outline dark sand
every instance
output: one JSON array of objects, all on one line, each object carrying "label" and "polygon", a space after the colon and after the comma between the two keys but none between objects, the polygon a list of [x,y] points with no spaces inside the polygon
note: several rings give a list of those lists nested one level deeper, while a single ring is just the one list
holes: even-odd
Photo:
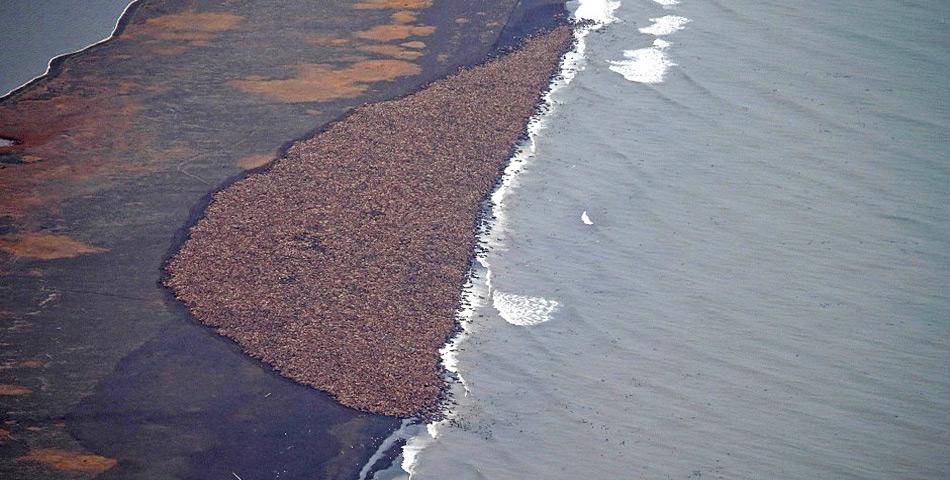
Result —
[{"label": "dark sand", "polygon": [[[194,320],[160,282],[164,266],[213,192],[273,158],[295,138],[306,138],[358,105],[404,96],[467,65],[481,63],[500,45],[546,24],[563,8],[559,0],[489,0],[481,2],[369,2],[140,0],[125,14],[115,38],[82,52],[55,60],[50,73],[0,100],[0,137],[19,140],[15,145],[0,145],[0,346],[0,479],[87,478],[70,467],[99,456],[118,461],[100,479],[191,478],[274,478],[352,478],[400,420],[344,408],[326,394],[276,375],[270,368],[243,354],[235,343]],[[326,77],[335,81],[331,89],[300,90]],[[360,32],[372,31],[410,37],[382,40]],[[388,71],[366,72],[373,65],[388,65]]]},{"label": "dark sand", "polygon": [[268,171],[249,177],[216,194],[179,253],[169,262],[167,283],[200,320],[237,341],[246,352],[274,366],[285,376],[330,393],[345,406],[399,417],[435,412],[444,386],[438,351],[455,330],[461,290],[475,246],[475,229],[482,203],[501,173],[573,35],[568,25],[528,40],[522,48],[489,63],[465,70],[402,99],[363,106],[316,137],[296,144]]}]

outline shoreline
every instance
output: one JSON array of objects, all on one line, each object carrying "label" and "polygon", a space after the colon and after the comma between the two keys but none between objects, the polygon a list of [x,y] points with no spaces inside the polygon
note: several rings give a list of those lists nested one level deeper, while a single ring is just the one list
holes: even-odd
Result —
[{"label": "shoreline", "polygon": [[68,58],[81,54],[95,47],[105,43],[121,35],[134,12],[137,5],[143,0],[132,0],[123,10],[119,15],[116,21],[116,25],[108,36],[98,41],[81,48],[75,51],[57,55],[49,59],[46,70],[41,74],[10,90],[4,94],[0,95],[0,102],[15,95],[21,91],[30,88],[32,85],[48,76],[54,76],[59,73],[59,70]]},{"label": "shoreline", "polygon": [[[564,25],[527,40],[524,47],[431,84],[407,97],[361,107],[317,136],[294,145],[286,157],[218,192],[194,227],[182,249],[167,265],[166,283],[191,309],[193,316],[241,344],[243,350],[273,366],[284,375],[330,393],[343,404],[362,410],[399,416],[438,416],[446,391],[436,353],[460,330],[454,318],[465,273],[472,265],[481,207],[469,214],[467,205],[476,194],[475,207],[490,193],[525,132],[526,125],[569,45],[571,27]],[[418,116],[466,128],[464,135],[443,127],[435,131],[412,122]],[[481,95],[482,102],[504,93],[511,105],[464,103],[470,95]],[[465,244],[464,266],[448,260],[429,260],[460,249]],[[418,209],[442,211],[448,224],[432,224]],[[484,128],[499,129],[508,140],[489,141]],[[528,75],[522,78],[524,93],[511,93],[516,75]],[[419,244],[411,229],[424,231],[428,244]],[[399,135],[408,127],[416,136],[410,143]],[[509,82],[502,90],[478,82],[499,82]],[[487,155],[485,163],[473,160],[460,166],[455,162]],[[540,69],[542,76],[531,79],[530,67]],[[400,159],[399,163],[378,154],[379,150]],[[473,113],[472,106],[488,108],[484,114]],[[525,115],[520,120],[503,120],[506,115]],[[295,204],[293,216],[280,213]],[[410,203],[403,204],[400,195],[410,195]],[[447,111],[458,112],[450,118],[441,116]],[[372,157],[371,168],[360,164]]]},{"label": "shoreline", "polygon": [[[552,97],[556,92],[570,84],[574,77],[584,67],[586,38],[590,33],[612,22],[610,11],[601,19],[578,17],[575,11],[569,17],[573,29],[571,47],[562,55],[557,70],[552,76],[538,103],[535,113],[526,123],[523,137],[512,151],[511,155],[496,183],[483,201],[476,233],[478,247],[471,257],[470,268],[460,294],[461,303],[468,306],[459,312],[457,318],[459,330],[443,347],[440,352],[443,364],[455,381],[448,384],[449,390],[461,388],[467,395],[468,386],[458,369],[457,353],[472,334],[470,325],[477,309],[492,301],[491,269],[488,260],[489,251],[503,242],[505,223],[503,214],[504,198],[516,187],[513,183],[523,167],[535,157],[537,137],[546,128],[546,118],[557,108]],[[441,429],[455,420],[455,412],[447,410],[444,417],[415,425],[410,430],[405,424],[385,441],[403,441],[401,469],[412,476],[418,456],[440,435]]]},{"label": "shoreline", "polygon": [[[338,404],[325,395],[285,379],[237,350],[237,345],[195,321],[161,284],[161,269],[185,231],[182,220],[199,217],[209,184],[224,188],[262,167],[233,165],[244,156],[287,151],[294,142],[286,138],[306,138],[345,117],[350,107],[407,96],[460,67],[484,63],[507,41],[550,20],[542,14],[562,5],[552,0],[519,2],[501,0],[484,17],[464,4],[443,4],[419,11],[416,23],[435,27],[418,62],[421,74],[369,84],[366,94],[321,102],[321,111],[261,95],[251,96],[223,85],[205,93],[202,82],[217,86],[221,75],[189,83],[176,82],[177,72],[188,73],[209,61],[208,52],[254,59],[254,71],[234,70],[233,76],[259,72],[279,79],[284,71],[267,70],[317,57],[341,63],[361,61],[348,53],[374,41],[352,40],[342,48],[304,45],[288,50],[300,24],[242,51],[231,49],[247,34],[274,27],[254,4],[228,10],[244,19],[240,27],[211,34],[208,46],[180,39],[156,40],[146,27],[153,18],[182,18],[176,6],[137,1],[126,7],[111,37],[48,62],[47,72],[3,96],[0,107],[7,121],[0,124],[0,136],[19,140],[1,150],[26,161],[0,165],[13,183],[0,218],[0,232],[11,242],[32,238],[33,233],[54,233],[42,239],[60,242],[45,259],[0,251],[0,278],[13,294],[6,303],[12,317],[31,320],[34,329],[3,333],[3,340],[15,346],[9,358],[24,359],[23,365],[45,364],[40,370],[17,368],[1,372],[8,383],[24,386],[25,395],[0,399],[20,413],[4,416],[11,439],[0,453],[0,465],[22,478],[39,475],[60,478],[41,464],[18,459],[34,445],[54,446],[64,452],[88,452],[118,461],[109,473],[153,470],[179,455],[165,449],[142,454],[145,429],[161,428],[159,437],[209,435],[218,445],[199,454],[228,460],[177,465],[179,473],[229,474],[232,469],[244,477],[267,472],[269,461],[253,461],[246,451],[253,444],[256,456],[277,446],[267,432],[284,428],[302,447],[318,438],[317,449],[281,468],[355,474],[364,464],[347,464],[366,452],[366,459],[385,438],[392,417],[361,414]],[[355,12],[337,11],[313,18],[334,18],[306,30],[343,36],[351,32],[393,22],[387,9]],[[84,178],[54,177],[56,190],[44,175],[62,163],[84,169],[92,161],[92,168]],[[77,109],[42,113],[48,98],[74,101],[78,90],[86,89]],[[315,14],[307,5],[281,4],[280,19]],[[157,47],[176,42],[188,50],[173,59],[156,54]],[[128,88],[129,109],[107,101],[117,85]],[[213,129],[198,137],[182,136],[184,124]],[[82,130],[83,125],[95,125],[100,114],[119,119],[103,128]],[[355,447],[345,456],[326,450],[341,441]],[[200,411],[202,419],[178,424],[181,414]],[[291,413],[289,399],[306,406],[307,415]],[[281,56],[258,57],[258,51],[274,45]],[[169,118],[161,106],[178,104],[190,99]],[[151,75],[140,78],[137,65],[147,60]],[[294,422],[286,425],[269,417],[279,411]],[[251,414],[239,420],[224,416],[234,409]],[[61,138],[77,138],[74,149],[61,148]],[[195,8],[197,14],[221,8],[210,4]],[[22,200],[44,200],[29,211]],[[37,136],[53,123],[55,136]],[[35,417],[33,412],[50,412],[51,420]],[[236,431],[255,431],[253,438],[235,435]],[[33,362],[49,352],[55,361]],[[240,110],[245,104],[254,107],[252,116]],[[224,98],[213,104],[200,102],[220,95]],[[223,405],[205,402],[205,397],[223,400]],[[61,347],[50,352],[50,338]],[[54,86],[54,95],[37,96]],[[122,331],[122,335],[101,335],[108,331]],[[136,412],[154,412],[141,419]]]}]

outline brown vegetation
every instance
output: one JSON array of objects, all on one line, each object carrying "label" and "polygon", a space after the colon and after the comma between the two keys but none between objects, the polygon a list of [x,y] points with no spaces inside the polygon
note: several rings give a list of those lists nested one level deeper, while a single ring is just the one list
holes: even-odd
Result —
[{"label": "brown vegetation", "polygon": [[15,396],[26,395],[32,393],[31,389],[19,385],[7,384],[0,384],[0,396]]},{"label": "brown vegetation", "polygon": [[114,459],[98,455],[75,452],[51,448],[41,448],[39,449],[31,449],[27,455],[19,458],[19,460],[41,463],[56,470],[71,472],[94,474],[99,474],[108,470],[116,465],[118,461]]},{"label": "brown vegetation", "polygon": [[[75,79],[65,72],[57,77],[44,82],[10,102],[0,105],[0,136],[18,140],[14,145],[0,147],[0,155],[5,161],[0,171],[0,216],[20,217],[39,208],[55,209],[57,204],[83,182],[95,178],[141,168],[141,164],[133,165],[118,159],[134,158],[129,153],[137,139],[130,131],[132,122],[140,109],[138,103],[127,94],[134,86],[130,84],[120,84],[101,78]],[[80,88],[68,88],[78,83]]]},{"label": "brown vegetation", "polygon": [[37,360],[24,360],[12,364],[13,368],[41,368],[43,367],[48,363],[43,361]]},{"label": "brown vegetation", "polygon": [[416,19],[417,15],[415,12],[407,11],[399,11],[392,14],[392,19],[394,23],[399,24],[408,24],[414,22]]},{"label": "brown vegetation", "polygon": [[324,101],[332,99],[358,96],[366,91],[372,82],[393,80],[401,76],[416,75],[422,71],[418,65],[403,60],[369,60],[357,61],[342,69],[335,69],[325,64],[305,64],[296,66],[297,75],[287,79],[270,79],[248,78],[230,82],[234,87],[247,92],[264,94],[285,102],[311,102]]},{"label": "brown vegetation", "polygon": [[257,154],[243,157],[237,162],[238,167],[248,170],[260,167],[268,163],[275,158],[273,154]]},{"label": "brown vegetation", "polygon": [[197,45],[205,45],[215,38],[216,34],[236,28],[244,19],[240,16],[227,12],[204,12],[186,11],[147,19],[145,23],[133,26],[129,30],[129,36],[142,35],[149,36],[157,39],[171,41],[182,41]]},{"label": "brown vegetation", "polygon": [[337,37],[330,35],[315,35],[307,37],[307,42],[312,44],[319,45],[332,45],[336,46],[343,45],[350,43],[350,39],[343,38]]},{"label": "brown vegetation", "polygon": [[353,35],[358,38],[385,42],[395,40],[405,39],[414,36],[427,36],[433,34],[437,28],[430,26],[423,26],[395,24],[383,25],[376,26],[364,31],[355,32]]},{"label": "brown vegetation", "polygon": [[360,9],[400,9],[405,10],[422,9],[430,7],[432,4],[432,0],[365,0],[355,4],[353,8]]},{"label": "brown vegetation", "polygon": [[21,257],[27,257],[45,260],[76,257],[80,255],[104,252],[104,249],[92,246],[63,235],[43,234],[36,233],[34,234],[0,236],[0,250]]}]

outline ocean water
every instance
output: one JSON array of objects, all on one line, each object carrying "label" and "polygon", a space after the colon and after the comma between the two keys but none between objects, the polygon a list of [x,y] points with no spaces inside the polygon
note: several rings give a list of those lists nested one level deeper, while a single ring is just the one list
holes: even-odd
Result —
[{"label": "ocean water", "polygon": [[9,0],[0,2],[0,56],[0,96],[45,73],[49,60],[57,56],[77,51],[106,38],[113,32],[117,20],[131,0],[45,0],[41,1]]},{"label": "ocean water", "polygon": [[[497,221],[484,238],[489,247],[466,294],[476,306],[465,314],[466,333],[444,352],[449,367],[459,375],[450,420],[430,427],[407,425],[383,450],[408,439],[400,465],[373,478],[440,478],[950,478],[950,190],[949,148],[950,3],[940,0],[901,2],[682,0],[586,0],[577,14],[600,23],[582,34],[583,46],[568,62],[570,82],[561,82],[550,98],[554,108],[535,125],[533,142],[519,155],[496,202]],[[82,1],[4,2],[0,94],[44,72],[48,59],[108,37],[127,0]]]},{"label": "ocean water", "polygon": [[446,364],[461,377],[454,387],[457,403],[444,423],[406,428],[402,468],[376,478],[438,479],[603,478],[833,478],[837,479],[950,478],[950,70],[950,3],[942,0],[907,1],[597,0],[568,4],[581,17],[595,20],[568,66],[571,82],[561,82],[551,96],[552,110],[541,119],[495,200],[496,225],[483,237],[489,247],[466,294],[477,306],[463,314],[466,332],[445,351]]}]

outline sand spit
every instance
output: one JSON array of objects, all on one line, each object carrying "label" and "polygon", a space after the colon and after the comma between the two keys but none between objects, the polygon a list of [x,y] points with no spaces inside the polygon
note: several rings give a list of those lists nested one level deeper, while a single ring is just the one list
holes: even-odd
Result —
[{"label": "sand spit", "polygon": [[238,342],[247,353],[270,364],[287,377],[328,392],[345,405],[362,410],[397,416],[433,413],[444,389],[438,350],[456,330],[455,313],[476,240],[474,231],[482,201],[491,190],[572,38],[570,26],[562,26],[528,40],[520,50],[439,81],[406,98],[363,106],[315,137],[296,144],[267,171],[250,176],[217,193],[178,254],[168,262],[166,282],[198,319]]}]

